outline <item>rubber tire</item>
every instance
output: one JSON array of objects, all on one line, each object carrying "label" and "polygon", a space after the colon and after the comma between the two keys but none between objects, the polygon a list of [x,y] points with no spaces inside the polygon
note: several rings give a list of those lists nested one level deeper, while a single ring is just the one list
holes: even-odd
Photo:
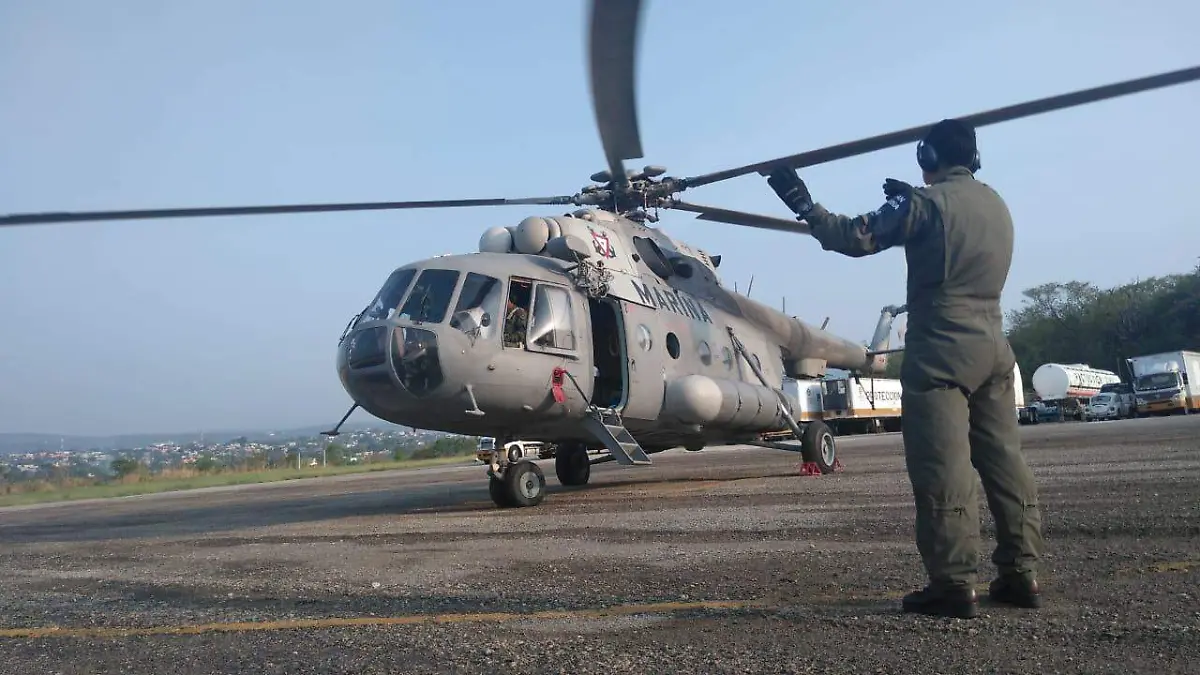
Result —
[{"label": "rubber tire", "polygon": [[562,446],[557,450],[555,460],[555,472],[560,483],[564,486],[582,486],[587,484],[590,477],[590,460],[585,446],[577,445]]},{"label": "rubber tire", "polygon": [[[814,421],[807,424],[803,431],[801,442],[802,452],[802,457],[805,462],[815,462],[823,474],[828,474],[834,472],[837,459],[837,452],[836,441],[832,431],[823,421]],[[828,440],[833,449],[833,455],[828,461],[823,458],[821,450],[821,444],[824,439]]]},{"label": "rubber tire", "polygon": [[[523,460],[509,466],[505,471],[504,482],[508,496],[514,506],[521,507],[535,506],[541,503],[545,496],[546,490],[545,476],[539,466],[530,460]],[[521,487],[531,488],[532,495],[527,496],[522,492]]]}]

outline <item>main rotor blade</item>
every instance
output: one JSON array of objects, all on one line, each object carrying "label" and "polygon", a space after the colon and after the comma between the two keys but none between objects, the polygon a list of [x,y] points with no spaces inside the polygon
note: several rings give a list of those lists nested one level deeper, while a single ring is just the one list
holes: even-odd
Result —
[{"label": "main rotor blade", "polygon": [[351,203],[192,208],[81,212],[52,212],[17,214],[0,216],[0,226],[9,226],[74,222],[222,216],[323,212],[385,210],[428,208],[514,205],[561,205],[574,203],[574,196],[558,196],[542,198],[437,200],[423,201]]},{"label": "main rotor blade", "polygon": [[665,207],[697,213],[697,219],[781,231],[792,233],[807,234],[811,232],[806,222],[726,209],[676,201],[672,201]]},{"label": "main rotor blade", "polygon": [[[974,126],[979,127],[1145,91],[1189,82],[1200,79],[1200,66],[1184,69],[1045,98],[973,114],[958,119]],[[755,172],[766,176],[773,169],[781,167],[801,168],[868,153],[917,141],[923,137],[932,124],[928,124],[744,166],[685,179],[683,183],[689,189]]]},{"label": "main rotor blade", "polygon": [[643,154],[636,108],[635,71],[641,10],[641,0],[591,0],[589,40],[589,59],[592,102],[599,132],[612,180],[619,184],[627,183],[623,160],[641,158]]}]

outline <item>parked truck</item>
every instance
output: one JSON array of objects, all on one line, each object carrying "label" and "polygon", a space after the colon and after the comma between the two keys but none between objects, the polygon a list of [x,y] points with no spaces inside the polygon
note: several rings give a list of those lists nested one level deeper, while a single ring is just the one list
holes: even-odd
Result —
[{"label": "parked truck", "polygon": [[883,431],[900,431],[902,389],[899,379],[881,378],[865,378],[857,380],[851,377],[827,379],[822,382],[823,419],[837,434],[876,433]]},{"label": "parked truck", "polygon": [[[884,378],[863,378],[857,381],[851,376],[817,379],[783,378],[782,392],[791,400],[797,421],[822,420],[835,434],[844,435],[899,430],[901,410],[900,400],[901,390],[899,380]],[[779,440],[792,437],[790,431],[782,430],[764,435],[767,440]]]},{"label": "parked truck", "polygon": [[[857,380],[849,376],[819,379],[802,379],[784,378],[782,392],[792,400],[796,420],[803,422],[821,420],[837,435],[901,431],[902,414],[902,385],[899,379],[865,377]],[[1014,414],[1020,420],[1026,408],[1023,382],[1019,366],[1014,366]],[[764,435],[769,440],[779,440],[792,436],[789,430]]]},{"label": "parked truck", "polygon": [[[556,446],[539,441],[523,440],[514,440],[504,445],[509,462],[516,462],[523,458],[546,459],[555,457]],[[492,437],[481,437],[478,442],[476,453],[476,460],[485,464],[489,462],[493,451],[496,447],[496,439]]]},{"label": "parked truck", "polygon": [[1045,363],[1036,370],[1031,378],[1034,389],[1041,403],[1045,406],[1057,409],[1056,419],[1060,421],[1070,418],[1082,421],[1086,416],[1085,409],[1090,398],[1098,393],[1105,384],[1120,383],[1120,377],[1112,371],[1096,369],[1084,364],[1071,364]]},{"label": "parked truck", "polygon": [[1134,357],[1128,360],[1134,379],[1134,390],[1137,413],[1139,417],[1151,414],[1164,414],[1200,412],[1200,353],[1191,351],[1174,351]]},{"label": "parked truck", "polygon": [[1027,421],[1030,409],[1026,406],[1025,391],[1023,379],[1019,364],[1014,364],[1014,395],[1015,413],[1019,423],[1023,423]]}]

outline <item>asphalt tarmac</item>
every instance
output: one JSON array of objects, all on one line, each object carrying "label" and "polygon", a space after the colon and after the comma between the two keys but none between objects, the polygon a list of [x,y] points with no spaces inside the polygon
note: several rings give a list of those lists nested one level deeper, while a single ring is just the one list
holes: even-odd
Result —
[{"label": "asphalt tarmac", "polygon": [[[898,434],[840,438],[844,473],[801,478],[795,454],[732,447],[655,455],[652,468],[597,465],[588,487],[560,488],[550,462],[542,462],[551,492],[537,509],[498,510],[491,506],[482,466],[436,468],[0,510],[0,673],[606,673],[1200,673],[1200,415],[1114,422],[1046,424],[1021,429],[1041,491],[1049,556],[1042,577],[1047,606],[1037,611],[988,606],[976,620],[943,620],[899,614],[899,597],[924,581],[913,539],[913,507]],[[985,504],[981,584],[990,579],[991,520]]]}]

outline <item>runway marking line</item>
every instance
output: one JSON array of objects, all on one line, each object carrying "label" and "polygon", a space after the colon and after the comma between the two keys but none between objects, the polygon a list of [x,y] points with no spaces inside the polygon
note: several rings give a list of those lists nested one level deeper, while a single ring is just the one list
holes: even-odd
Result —
[{"label": "runway marking line", "polygon": [[55,638],[103,638],[149,636],[188,635],[305,629],[325,629],[350,627],[487,622],[501,623],[522,620],[593,618],[669,613],[698,610],[723,610],[764,608],[768,606],[758,601],[697,601],[620,605],[591,609],[534,611],[527,613],[493,612],[403,615],[399,616],[338,617],[244,622],[220,622],[185,625],[169,625],[145,627],[58,627],[54,626],[0,629],[0,638],[20,639]]}]

